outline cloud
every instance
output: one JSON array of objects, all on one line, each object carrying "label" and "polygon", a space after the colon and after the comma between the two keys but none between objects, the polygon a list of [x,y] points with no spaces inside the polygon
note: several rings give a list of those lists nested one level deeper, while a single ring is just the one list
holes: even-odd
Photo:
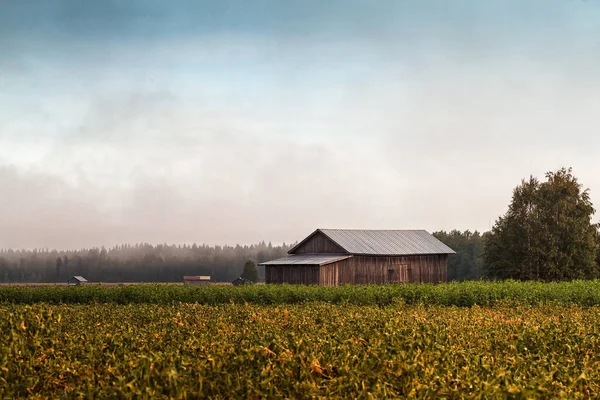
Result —
[{"label": "cloud", "polygon": [[[28,33],[14,25],[1,27],[0,51],[7,48],[17,61],[0,65],[0,193],[10,193],[1,199],[0,223],[10,227],[0,237],[1,247],[76,247],[139,241],[162,242],[252,243],[261,240],[293,242],[318,227],[365,228],[484,229],[507,208],[512,188],[531,173],[540,177],[548,170],[570,165],[594,198],[600,188],[594,151],[600,139],[594,130],[600,90],[598,46],[592,6],[535,8],[502,4],[428,7],[396,2],[377,8],[362,2],[328,2],[324,9],[262,2],[246,15],[233,3],[221,2],[199,17],[203,8],[166,6],[162,3],[109,2],[88,7],[64,2],[61,7],[39,8],[28,21],[46,21]],[[23,16],[27,6],[13,6],[6,15]],[[526,19],[518,12],[541,12]],[[219,15],[214,22],[203,24],[212,14]]]},{"label": "cloud", "polygon": [[59,178],[39,172],[24,172],[8,166],[0,166],[0,224],[3,228],[0,233],[0,243],[3,248],[64,247],[73,247],[91,243],[96,238],[102,237],[109,242],[113,236],[115,226],[110,211],[102,205],[102,193],[98,193],[93,187],[72,188]]}]

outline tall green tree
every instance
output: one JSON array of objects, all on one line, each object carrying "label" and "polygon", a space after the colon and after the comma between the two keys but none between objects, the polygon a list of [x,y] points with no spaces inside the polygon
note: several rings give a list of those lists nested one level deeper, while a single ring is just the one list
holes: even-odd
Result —
[{"label": "tall green tree", "polygon": [[546,181],[542,182],[533,177],[522,181],[521,185],[514,189],[511,203],[506,214],[498,219],[490,234],[485,238],[485,272],[487,277],[501,279],[538,280],[549,281],[579,279],[589,279],[598,277],[598,266],[596,259],[598,246],[597,237],[597,226],[590,221],[595,212],[587,189],[584,190],[570,169],[563,168],[557,171],[546,173]]},{"label": "tall green tree", "polygon": [[249,260],[245,263],[244,267],[243,272],[241,276],[244,278],[249,280],[253,282],[257,282],[258,280],[258,272],[256,264],[251,260]]}]

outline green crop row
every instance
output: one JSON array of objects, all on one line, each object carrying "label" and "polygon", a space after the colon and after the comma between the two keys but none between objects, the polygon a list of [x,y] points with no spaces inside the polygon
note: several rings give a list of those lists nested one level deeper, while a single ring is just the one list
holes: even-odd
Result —
[{"label": "green crop row", "polygon": [[154,304],[193,303],[212,305],[235,303],[245,303],[271,305],[284,304],[296,304],[308,301],[318,301],[336,304],[375,305],[383,306],[400,302],[408,304],[422,304],[452,306],[485,306],[508,302],[533,305],[548,302],[552,302],[566,305],[575,304],[586,306],[600,305],[600,280],[552,283],[507,281],[501,282],[487,282],[481,281],[433,285],[429,284],[406,284],[377,286],[367,285],[332,287],[281,285],[221,286],[217,285],[201,287],[170,285],[139,285],[108,287],[96,285],[76,287],[26,287],[6,286],[0,287],[0,302],[31,304],[40,302],[56,304],[67,303],[89,304],[94,303],[107,303],[128,304],[149,303]]},{"label": "green crop row", "polygon": [[149,304],[27,305],[5,304],[0,306],[0,398],[336,398],[597,398],[600,394],[600,308],[556,305],[479,307],[461,308],[455,307],[394,305],[387,307],[307,303],[299,305],[266,306],[243,304],[208,306],[196,304],[158,305]]}]

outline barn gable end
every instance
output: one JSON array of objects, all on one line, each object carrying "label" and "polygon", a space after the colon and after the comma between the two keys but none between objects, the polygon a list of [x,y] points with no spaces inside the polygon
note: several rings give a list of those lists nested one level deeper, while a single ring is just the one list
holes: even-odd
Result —
[{"label": "barn gable end", "polygon": [[293,248],[289,250],[289,254],[319,253],[346,253],[348,252],[325,235],[319,230],[317,230]]}]

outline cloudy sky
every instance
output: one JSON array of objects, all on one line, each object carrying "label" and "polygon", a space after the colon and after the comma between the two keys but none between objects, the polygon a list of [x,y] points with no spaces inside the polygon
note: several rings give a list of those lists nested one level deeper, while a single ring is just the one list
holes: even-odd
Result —
[{"label": "cloudy sky", "polygon": [[144,241],[155,243],[249,244],[263,239],[276,243],[297,241],[316,228],[437,229],[487,229],[506,209],[514,186],[531,174],[541,177],[545,171],[569,165],[600,205],[600,2],[595,0],[493,1],[246,0],[184,1],[42,1],[0,1],[0,247],[82,247]]}]

